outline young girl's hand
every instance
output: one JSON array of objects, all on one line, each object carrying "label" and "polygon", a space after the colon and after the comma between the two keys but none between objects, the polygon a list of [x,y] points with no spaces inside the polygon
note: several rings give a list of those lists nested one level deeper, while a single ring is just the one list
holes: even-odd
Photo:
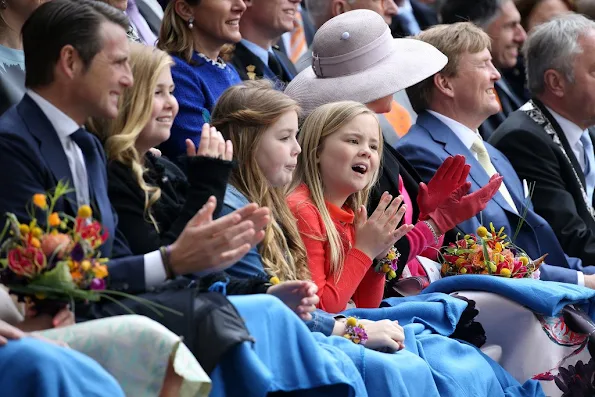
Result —
[{"label": "young girl's hand", "polygon": [[233,146],[231,141],[225,141],[219,130],[218,132],[215,127],[211,127],[206,122],[203,126],[202,130],[201,139],[197,150],[192,140],[188,139],[186,141],[186,152],[189,157],[199,156],[223,159],[227,161],[231,161],[233,157]]},{"label": "young girl's hand", "polygon": [[[405,340],[404,330],[398,323],[398,321],[385,320],[375,321],[360,319],[357,321],[365,328],[368,338],[365,347],[375,350],[384,352],[393,353],[402,349],[405,348],[404,340]],[[337,320],[333,331],[333,335],[343,336],[345,332],[345,323],[346,319],[341,320]]]},{"label": "young girl's hand", "polygon": [[403,225],[395,230],[405,213],[406,209],[406,205],[401,205],[403,201],[402,197],[400,196],[391,201],[392,197],[388,193],[384,193],[374,213],[368,219],[365,207],[362,206],[357,212],[355,224],[356,232],[355,247],[371,258],[379,257],[386,253],[395,243],[414,227],[411,225]]},{"label": "young girl's hand", "polygon": [[312,319],[312,317],[310,313],[316,310],[316,306],[319,302],[319,298],[316,294],[318,290],[316,284],[308,281],[286,281],[270,287],[267,291],[267,293],[277,297],[280,299],[303,320],[308,321]]}]

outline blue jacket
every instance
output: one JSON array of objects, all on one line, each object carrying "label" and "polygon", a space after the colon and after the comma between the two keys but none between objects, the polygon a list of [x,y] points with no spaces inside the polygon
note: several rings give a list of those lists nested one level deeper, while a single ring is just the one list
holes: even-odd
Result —
[{"label": "blue jacket", "polygon": [[[428,112],[422,112],[418,117],[417,122],[396,145],[397,150],[413,165],[424,181],[428,182],[445,159],[449,156],[459,154],[464,155],[471,168],[468,180],[472,184],[471,193],[488,183],[489,177],[471,152],[447,126]],[[580,259],[567,256],[563,251],[553,231],[547,222],[534,212],[529,200],[529,207],[522,227],[514,243],[527,252],[530,257],[537,258],[548,252],[547,262],[557,266],[541,266],[541,278],[545,280],[558,281],[577,284],[577,271],[583,271],[582,263]],[[498,192],[483,211],[475,217],[457,225],[467,233],[474,233],[479,226],[491,222],[498,228],[504,226],[506,234],[512,237],[521,219],[519,215],[511,209],[502,195]],[[522,184],[507,158],[492,146],[485,144],[495,169],[504,177],[504,182],[521,214],[525,206],[524,194]]]},{"label": "blue jacket", "polygon": [[[240,278],[247,278],[257,276],[268,276],[264,270],[260,255],[257,248],[253,247],[244,257],[233,266],[226,270],[227,273]],[[309,329],[313,332],[320,332],[327,336],[331,336],[335,321],[334,316],[321,310],[316,310],[312,315],[312,320],[306,322]],[[219,216],[223,216],[249,204],[249,200],[232,185],[228,184],[223,207]]]}]

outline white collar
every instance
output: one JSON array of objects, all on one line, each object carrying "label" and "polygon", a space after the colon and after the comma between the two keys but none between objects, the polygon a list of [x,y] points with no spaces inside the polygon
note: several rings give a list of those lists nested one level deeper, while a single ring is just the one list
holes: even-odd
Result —
[{"label": "white collar", "polygon": [[550,108],[545,106],[547,110],[551,113],[554,118],[559,125],[567,139],[570,146],[573,147],[579,142],[581,137],[586,130],[582,130],[579,126],[567,119],[562,116]]},{"label": "white collar", "polygon": [[44,98],[30,89],[28,89],[26,93],[30,96],[32,100],[36,103],[51,123],[61,141],[62,141],[78,130],[80,127],[76,122],[55,106]]},{"label": "white collar", "polygon": [[481,139],[481,138],[478,132],[472,130],[459,122],[448,117],[431,110],[426,110],[431,114],[437,118],[455,133],[455,134],[464,145],[467,149],[471,150],[473,144],[477,138]]}]

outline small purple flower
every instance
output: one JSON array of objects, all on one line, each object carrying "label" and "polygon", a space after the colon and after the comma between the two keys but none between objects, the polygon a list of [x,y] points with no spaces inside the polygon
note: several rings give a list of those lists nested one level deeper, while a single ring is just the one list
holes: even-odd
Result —
[{"label": "small purple flower", "polygon": [[360,327],[354,327],[353,330],[354,333],[357,338],[360,339],[360,343],[363,344],[368,340],[368,336],[367,333],[364,328]]},{"label": "small purple flower", "polygon": [[74,247],[71,252],[71,259],[76,262],[81,262],[84,258],[85,254],[84,249],[80,243],[77,243]]},{"label": "small purple flower", "polygon": [[99,279],[95,278],[91,281],[90,288],[92,290],[105,290],[106,287],[106,283],[104,279]]}]

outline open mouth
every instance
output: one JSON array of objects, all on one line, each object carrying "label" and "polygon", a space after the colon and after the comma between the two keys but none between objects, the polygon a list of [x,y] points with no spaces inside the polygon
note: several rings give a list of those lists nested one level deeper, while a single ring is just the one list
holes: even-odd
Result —
[{"label": "open mouth", "polygon": [[226,22],[226,24],[233,26],[239,26],[239,22],[240,20],[238,19],[234,19],[236,20],[231,20]]},{"label": "open mouth", "polygon": [[487,93],[491,95],[496,95],[496,93],[494,89],[495,88],[488,88],[490,89],[486,90]]},{"label": "open mouth", "polygon": [[159,117],[155,119],[159,122],[166,123],[171,123],[172,121],[172,117],[168,116],[166,117]]},{"label": "open mouth", "polygon": [[352,165],[352,170],[357,173],[362,175],[366,173],[368,169],[369,168],[365,165],[361,164],[357,164],[353,166]]}]

